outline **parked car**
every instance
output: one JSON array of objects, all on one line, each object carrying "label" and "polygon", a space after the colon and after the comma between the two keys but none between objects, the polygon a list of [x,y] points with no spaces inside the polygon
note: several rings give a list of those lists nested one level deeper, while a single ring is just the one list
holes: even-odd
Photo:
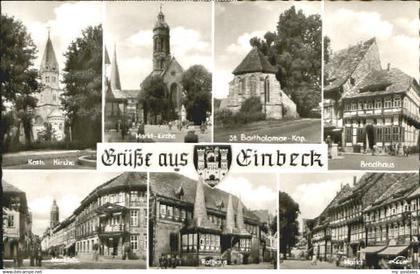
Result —
[{"label": "parked car", "polygon": [[409,260],[406,257],[402,256],[398,256],[393,259],[388,261],[388,264],[390,268],[395,269],[407,269],[411,268],[411,264]]}]

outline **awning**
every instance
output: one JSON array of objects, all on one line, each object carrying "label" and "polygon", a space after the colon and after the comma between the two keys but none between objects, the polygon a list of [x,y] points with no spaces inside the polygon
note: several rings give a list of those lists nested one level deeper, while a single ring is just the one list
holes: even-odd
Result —
[{"label": "awning", "polygon": [[396,256],[408,249],[409,245],[403,245],[399,246],[389,246],[378,254],[378,255],[383,256]]},{"label": "awning", "polygon": [[385,246],[369,246],[365,248],[360,250],[361,254],[362,252],[367,254],[368,253],[377,253],[385,249],[387,247]]}]

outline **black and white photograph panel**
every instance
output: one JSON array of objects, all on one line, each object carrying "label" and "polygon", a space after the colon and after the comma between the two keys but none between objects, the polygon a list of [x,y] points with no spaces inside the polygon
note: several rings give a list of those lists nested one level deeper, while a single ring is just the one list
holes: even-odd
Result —
[{"label": "black and white photograph panel", "polygon": [[215,126],[214,141],[219,142],[284,143],[321,143],[321,84],[322,38],[321,3],[316,1],[257,1],[253,2],[215,2],[215,51],[214,104],[215,111],[214,120]]},{"label": "black and white photograph panel", "polygon": [[315,174],[311,173],[293,174],[281,174],[280,181],[279,204],[280,269],[419,269],[420,203],[420,196],[419,173],[372,173],[357,171],[352,173],[348,172]]},{"label": "black and white photograph panel", "polygon": [[2,11],[1,20],[2,29],[0,39],[2,60],[1,71],[1,109],[2,115],[0,137],[2,143],[3,167],[13,169],[61,169],[96,168],[96,143],[102,140],[102,6],[100,2],[14,2],[1,2]]},{"label": "black and white photograph panel", "polygon": [[212,70],[213,66],[211,34],[212,30],[211,2],[175,1],[135,1],[121,2],[106,2],[105,37],[106,54],[105,61],[106,86],[105,91],[105,142],[212,142]]},{"label": "black and white photograph panel", "polygon": [[277,269],[277,249],[278,245],[277,226],[277,178],[275,174],[228,174],[223,181],[213,189],[195,174],[165,173],[151,173],[149,185],[149,267],[162,269],[185,268],[249,269]]},{"label": "black and white photograph panel", "polygon": [[420,103],[419,70],[419,1],[402,1],[334,2],[326,1],[325,5],[324,24],[326,39],[323,103],[324,141],[329,147],[329,169],[401,171],[418,170],[420,117],[419,110]]},{"label": "black and white photograph panel", "polygon": [[2,181],[3,191],[2,197],[3,215],[3,263],[4,268],[46,269],[146,269],[147,241],[147,178],[146,173],[101,173],[93,171],[62,171],[60,176],[53,172],[19,171],[5,171]]}]

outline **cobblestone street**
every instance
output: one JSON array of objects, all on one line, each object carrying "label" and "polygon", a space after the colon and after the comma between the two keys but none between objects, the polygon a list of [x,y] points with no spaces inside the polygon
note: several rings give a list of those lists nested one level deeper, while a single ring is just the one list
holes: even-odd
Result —
[{"label": "cobblestone street", "polygon": [[321,262],[319,261],[315,264],[308,260],[285,260],[280,263],[280,269],[344,269],[344,267],[337,267],[335,264],[327,262]]}]

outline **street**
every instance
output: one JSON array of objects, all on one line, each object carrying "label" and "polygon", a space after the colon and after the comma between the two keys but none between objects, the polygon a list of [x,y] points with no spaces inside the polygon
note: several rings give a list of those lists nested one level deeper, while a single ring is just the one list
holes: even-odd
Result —
[{"label": "street", "polygon": [[23,151],[15,153],[8,153],[3,155],[3,167],[13,169],[94,169],[96,165],[84,165],[79,162],[79,157],[83,156],[92,157],[92,161],[96,155],[96,151],[92,150],[41,150],[37,151]]},{"label": "street", "polygon": [[344,159],[329,159],[329,169],[358,170],[383,170],[392,171],[394,170],[399,171],[418,170],[419,166],[419,154],[413,154],[407,157],[399,156],[386,156],[378,155],[374,156],[366,154],[344,154]]},{"label": "street", "polygon": [[[104,259],[97,262],[89,261],[80,261],[76,259],[66,260],[44,260],[41,267],[31,266],[27,258],[23,263],[22,269],[85,269],[146,269],[146,264],[144,260],[116,260]],[[4,260],[4,268],[13,268],[13,261],[9,260]]]},{"label": "street", "polygon": [[[178,142],[183,143],[185,135],[190,131],[193,130],[198,137],[198,142],[211,142],[212,127],[206,129],[205,133],[201,133],[198,126],[191,126],[188,128],[183,128],[179,131],[174,125],[171,129],[166,125],[158,126],[160,125],[145,125],[145,133],[142,137],[143,142]],[[122,139],[121,132],[111,131],[105,131],[105,142],[136,142],[136,132],[132,131],[124,140]]]},{"label": "street", "polygon": [[227,142],[250,143],[321,143],[321,119],[315,119],[303,118],[301,119],[283,121],[285,120],[273,120],[257,122],[248,124],[233,128],[215,128],[214,137],[214,142]]},{"label": "street", "polygon": [[[227,265],[219,267],[212,267],[202,266],[196,267],[192,266],[190,267],[182,266],[175,268],[178,269],[215,269],[219,270],[228,269],[274,269],[274,267],[272,263],[264,262],[265,263],[253,264],[247,264],[231,265]],[[149,267],[152,269],[160,269],[162,268],[156,267]]]},{"label": "street", "polygon": [[337,267],[335,264],[327,262],[321,262],[319,261],[315,264],[311,264],[313,263],[309,260],[285,260],[280,263],[280,269],[344,269],[344,267]]}]

